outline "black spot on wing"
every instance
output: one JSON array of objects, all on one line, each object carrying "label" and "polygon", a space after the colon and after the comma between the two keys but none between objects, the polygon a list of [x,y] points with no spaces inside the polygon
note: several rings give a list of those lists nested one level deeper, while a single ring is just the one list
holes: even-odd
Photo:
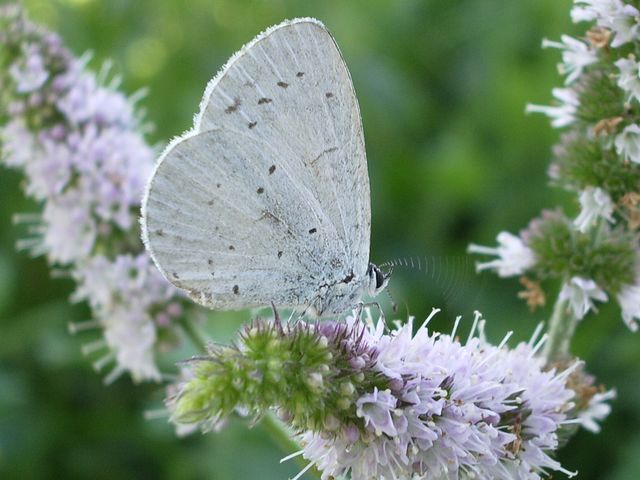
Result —
[{"label": "black spot on wing", "polygon": [[280,82],[277,82],[277,86],[278,86],[282,88],[286,88],[285,89],[290,85],[287,83],[282,81],[278,81]]},{"label": "black spot on wing", "polygon": [[239,293],[239,287],[238,285],[234,285],[232,290],[234,294],[238,295]]},{"label": "black spot on wing", "polygon": [[325,95],[326,98],[331,98],[335,95],[331,92],[326,92]]},{"label": "black spot on wing", "polygon": [[276,166],[275,165],[271,165],[268,170],[269,174],[270,175],[274,173],[276,169]]},{"label": "black spot on wing", "polygon": [[252,122],[248,123],[248,128],[250,129],[252,129],[257,125],[257,121]]},{"label": "black spot on wing", "polygon": [[234,251],[235,249],[236,248],[232,245],[229,245],[228,249],[231,251]]},{"label": "black spot on wing", "polygon": [[277,258],[281,258],[283,254],[283,251],[278,251],[277,256],[279,257]]},{"label": "black spot on wing", "polygon": [[355,278],[355,275],[353,271],[351,271],[342,281],[342,283],[348,284],[349,283]]},{"label": "black spot on wing", "polygon": [[257,194],[261,194],[264,193],[264,188],[262,187],[260,187],[256,190]]},{"label": "black spot on wing", "polygon": [[229,114],[235,112],[240,107],[241,103],[240,99],[237,97],[235,98],[234,99],[234,103],[226,108],[225,111],[225,113]]},{"label": "black spot on wing", "polygon": [[302,71],[298,72],[297,71],[296,77],[301,78],[304,76],[304,72],[300,72]]},{"label": "black spot on wing", "polygon": [[310,233],[308,234],[313,234],[317,232],[317,228],[311,228],[308,232]]},{"label": "black spot on wing", "polygon": [[259,105],[267,104],[272,102],[272,99],[270,98],[263,97],[259,99],[258,102]]}]

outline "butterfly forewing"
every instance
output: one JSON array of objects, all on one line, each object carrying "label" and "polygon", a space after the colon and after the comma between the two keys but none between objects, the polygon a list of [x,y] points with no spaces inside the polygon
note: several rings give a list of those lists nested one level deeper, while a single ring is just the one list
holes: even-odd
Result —
[{"label": "butterfly forewing", "polygon": [[368,264],[370,224],[369,186],[360,115],[349,73],[331,35],[315,20],[298,20],[277,25],[240,50],[208,87],[193,131],[166,149],[148,189],[143,208],[144,235],[154,259],[167,278],[206,305],[229,309],[268,304],[295,306],[305,305],[317,296],[322,285],[331,285],[353,274],[363,278]]}]

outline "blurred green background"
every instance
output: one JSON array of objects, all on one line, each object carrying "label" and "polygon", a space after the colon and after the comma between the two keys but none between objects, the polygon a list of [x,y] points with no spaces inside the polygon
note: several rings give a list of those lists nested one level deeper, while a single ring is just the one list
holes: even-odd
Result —
[{"label": "blurred green background", "polygon": [[[158,145],[189,127],[205,85],[232,53],[266,27],[297,15],[319,17],[333,33],[351,70],[363,115],[372,191],[372,262],[414,255],[430,257],[432,269],[427,274],[397,269],[391,284],[395,300],[421,319],[436,305],[446,309],[433,326],[448,331],[456,314],[464,315],[467,329],[476,308],[488,319],[488,336],[497,341],[509,330],[515,330],[514,340],[526,340],[538,322],[549,317],[549,308],[532,314],[516,296],[520,287],[515,279],[501,280],[491,274],[476,275],[465,249],[470,241],[492,246],[499,230],[519,231],[542,209],[561,204],[573,215],[577,210],[573,196],[547,187],[546,170],[551,147],[558,135],[543,117],[523,114],[526,102],[550,103],[550,88],[561,83],[555,68],[560,53],[540,50],[541,38],[581,32],[569,22],[570,0],[416,0],[302,1],[194,0],[24,0],[30,15],[60,33],[74,53],[94,52],[93,68],[111,58],[127,92],[150,88],[144,106],[155,129],[148,139]],[[124,377],[106,388],[80,352],[80,346],[95,337],[67,334],[67,323],[89,316],[87,307],[66,302],[73,286],[69,280],[51,280],[46,262],[14,251],[14,242],[26,233],[10,223],[13,212],[34,212],[38,207],[21,196],[19,174],[2,169],[0,179],[0,478],[31,478],[286,479],[300,470],[293,461],[280,466],[279,459],[290,452],[277,447],[260,426],[250,429],[239,419],[221,433],[177,439],[164,420],[144,420],[142,411],[160,408],[163,392],[159,385],[134,385]],[[581,431],[559,455],[566,468],[580,471],[579,479],[640,479],[640,339],[624,328],[617,307],[609,305],[580,324],[573,348],[602,383],[619,390],[613,413],[599,436]],[[211,335],[225,336],[236,325],[211,314]],[[558,286],[549,285],[548,293],[553,296]]]}]

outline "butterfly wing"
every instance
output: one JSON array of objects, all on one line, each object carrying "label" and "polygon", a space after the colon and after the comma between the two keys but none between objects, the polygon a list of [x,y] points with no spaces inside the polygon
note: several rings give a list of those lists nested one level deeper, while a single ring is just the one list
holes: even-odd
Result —
[{"label": "butterfly wing", "polygon": [[262,34],[238,52],[208,86],[193,131],[171,143],[163,155],[150,182],[143,203],[143,237],[157,265],[172,283],[187,290],[198,302],[220,309],[234,309],[273,303],[280,306],[306,305],[317,296],[322,286],[333,285],[345,278],[364,277],[368,263],[370,227],[369,183],[359,109],[348,70],[330,33],[316,20],[302,19],[283,23]]}]

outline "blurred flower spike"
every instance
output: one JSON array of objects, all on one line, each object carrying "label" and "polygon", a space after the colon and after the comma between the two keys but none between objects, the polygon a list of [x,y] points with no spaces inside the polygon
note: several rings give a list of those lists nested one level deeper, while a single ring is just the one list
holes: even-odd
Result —
[{"label": "blurred flower spike", "polygon": [[558,69],[565,77],[565,86],[551,91],[558,102],[551,106],[528,105],[527,111],[547,114],[553,127],[566,129],[554,151],[549,173],[552,183],[574,193],[580,210],[572,220],[559,211],[545,212],[518,236],[505,232],[499,233],[497,249],[470,245],[469,252],[497,257],[477,265],[479,270],[493,270],[500,276],[527,275],[527,282],[540,288],[548,280],[560,280],[558,302],[562,304],[557,311],[578,321],[596,309],[598,302],[617,301],[625,324],[633,331],[637,330],[640,313],[640,258],[638,229],[640,218],[640,65],[632,52],[640,47],[640,12],[636,7],[617,0],[575,0],[570,14],[575,23],[587,22],[587,30],[581,40],[563,34],[560,42],[545,40],[542,46],[560,49],[563,57]]},{"label": "blurred flower spike", "polygon": [[26,193],[43,206],[41,212],[17,214],[16,222],[28,224],[29,237],[19,241],[18,246],[36,255],[46,255],[50,264],[73,278],[78,284],[73,300],[88,301],[95,319],[69,326],[74,331],[92,328],[102,328],[104,338],[85,345],[85,352],[99,356],[94,365],[100,370],[110,364],[114,365],[105,380],[110,382],[126,371],[136,380],[159,380],[161,376],[153,355],[162,338],[171,340],[173,320],[182,313],[182,299],[155,268],[140,242],[138,223],[140,201],[145,184],[154,164],[156,153],[145,141],[140,117],[135,110],[136,96],[128,98],[116,90],[117,81],[104,85],[109,72],[106,66],[98,77],[85,68],[89,57],[76,58],[65,48],[58,36],[34,25],[25,19],[20,8],[12,5],[0,8],[0,134],[3,165],[23,171]]},{"label": "blurred flower spike", "polygon": [[467,341],[462,343],[456,336],[458,321],[451,335],[430,332],[427,326],[436,311],[415,332],[413,319],[385,334],[384,322],[359,321],[355,315],[337,323],[286,323],[258,319],[242,331],[233,347],[212,345],[207,356],[194,358],[186,363],[185,379],[173,387],[167,402],[173,421],[183,428],[196,425],[205,431],[221,427],[233,411],[259,418],[273,408],[297,434],[303,447],[299,453],[321,472],[323,480],[348,475],[353,479],[450,478],[538,479],[556,471],[573,476],[552,457],[563,434],[579,425],[594,430],[609,410],[606,402],[614,393],[603,394],[590,387],[592,380],[582,375],[579,361],[559,368],[548,367],[538,353],[546,339],[538,337],[540,328],[530,340],[511,349],[506,346],[509,335],[496,347],[484,338],[484,322],[478,313]]}]

